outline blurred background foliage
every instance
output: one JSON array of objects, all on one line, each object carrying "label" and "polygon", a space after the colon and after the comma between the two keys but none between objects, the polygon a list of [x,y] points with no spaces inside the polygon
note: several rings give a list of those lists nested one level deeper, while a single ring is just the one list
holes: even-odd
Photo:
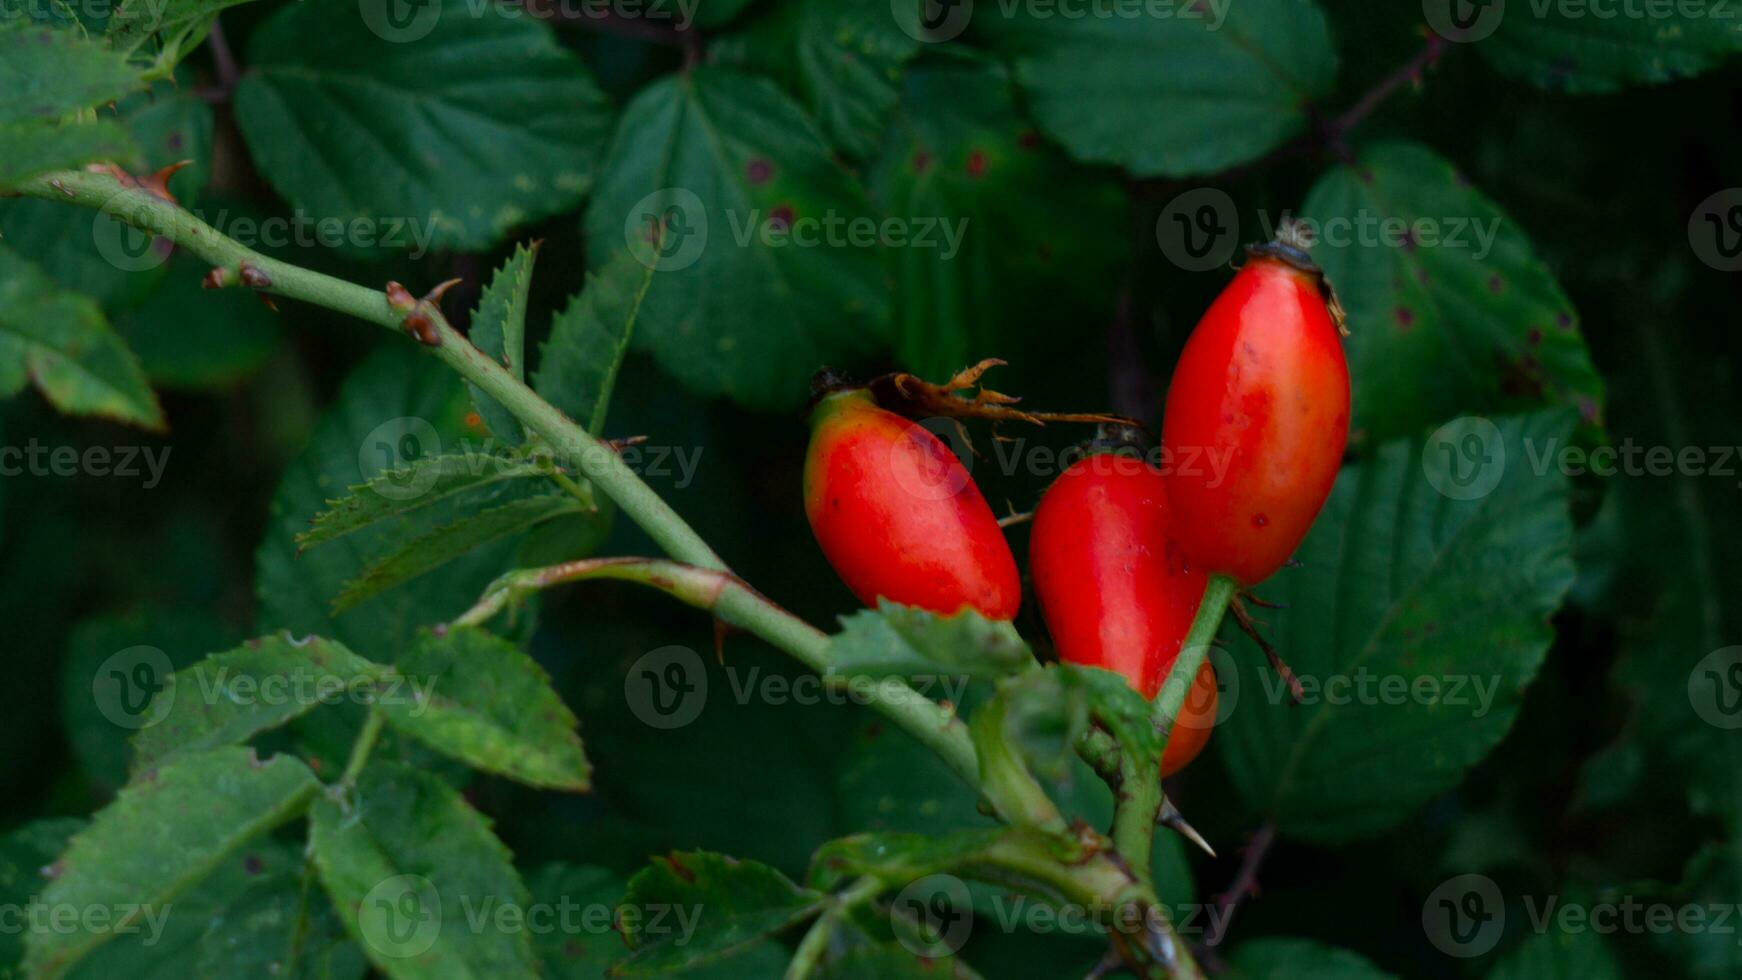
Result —
[{"label": "blurred background foliage", "polygon": [[[606,431],[702,452],[694,480],[649,479],[748,581],[815,624],[854,607],[810,540],[799,502],[805,379],[824,360],[865,374],[898,367],[938,377],[982,356],[1008,359],[992,383],[1045,409],[1114,409],[1154,422],[1176,352],[1228,272],[1182,270],[1159,244],[1156,222],[1177,196],[1209,187],[1230,195],[1246,239],[1270,217],[1398,190],[1430,213],[1504,216],[1493,267],[1527,279],[1532,297],[1468,295],[1486,281],[1449,269],[1460,303],[1424,296],[1414,340],[1392,337],[1396,282],[1340,283],[1351,311],[1358,425],[1352,456],[1468,413],[1572,405],[1583,443],[1718,447],[1742,443],[1740,277],[1705,265],[1689,243],[1689,216],[1711,194],[1742,183],[1742,67],[1729,26],[1697,21],[1683,40],[1567,49],[1504,29],[1491,41],[1444,46],[1429,66],[1418,4],[1235,2],[1230,29],[1253,31],[1277,78],[1257,78],[1217,39],[1121,48],[1091,24],[1025,23],[983,13],[950,44],[919,43],[874,0],[707,0],[694,38],[573,19],[484,21],[541,52],[508,98],[575,166],[522,188],[503,155],[469,163],[390,105],[343,112],[338,93],[298,83],[308,66],[365,63],[409,86],[440,86],[458,62],[417,64],[419,44],[382,46],[341,3],[249,3],[224,12],[222,37],[241,74],[203,46],[167,81],[118,105],[145,168],[191,157],[175,189],[210,218],[450,210],[436,249],[418,258],[391,249],[283,247],[275,255],[368,284],[466,278],[446,306],[463,311],[518,241],[541,238],[528,345],[614,247],[630,202],[662,186],[728,184],[747,158],[773,159],[772,202],[862,214],[967,218],[968,236],[953,261],[917,249],[788,251],[768,261],[754,249],[716,249],[694,270],[659,277]],[[0,605],[11,623],[0,812],[8,829],[101,808],[125,777],[125,739],[91,705],[91,670],[114,650],[149,643],[181,664],[269,628],[321,631],[386,660],[416,625],[452,618],[514,557],[514,543],[487,549],[335,618],[326,601],[357,569],[355,555],[292,555],[291,535],[348,481],[368,427],[397,415],[429,418],[448,439],[469,438],[464,386],[402,340],[296,303],[273,313],[244,293],[200,293],[200,264],[181,254],[148,272],[119,271],[94,249],[104,218],[37,200],[2,200],[2,245],[99,304],[158,390],[171,429],[163,436],[58,414],[34,393],[0,405],[5,445],[143,445],[171,454],[161,482],[27,474],[0,480]],[[1742,500],[1735,476],[1574,478],[1576,579],[1553,620],[1553,643],[1506,738],[1458,784],[1386,829],[1338,845],[1286,837],[1273,848],[1232,942],[1293,935],[1352,950],[1398,976],[1581,975],[1738,976],[1735,935],[1588,936],[1544,952],[1519,907],[1498,950],[1471,962],[1442,956],[1423,933],[1421,897],[1454,874],[1485,873],[1512,895],[1648,896],[1670,901],[1742,902],[1742,737],[1696,718],[1685,689],[1694,662],[1742,639]],[[586,796],[539,793],[487,778],[466,788],[527,869],[564,861],[624,879],[655,852],[697,846],[764,861],[797,877],[819,843],[859,829],[926,829],[973,818],[948,774],[862,708],[711,700],[697,723],[668,732],[637,723],[621,693],[628,664],[667,643],[712,650],[712,623],[656,597],[601,583],[546,595],[528,642],[581,720],[598,785]],[[1214,896],[1233,878],[1243,840],[1263,822],[1229,776],[1225,737],[1169,791],[1223,854],[1214,860],[1163,844],[1177,901]],[[1057,975],[1093,963],[1093,944],[985,931],[965,953],[987,976]],[[374,148],[344,142],[337,175],[313,177],[298,143],[349,125],[388,133]],[[724,655],[738,669],[791,674],[794,666],[749,638],[731,636]],[[1028,509],[1046,481],[1038,474],[985,482],[996,508]],[[1423,68],[1346,129],[1336,118],[1411,61]],[[1569,315],[1541,362],[1518,362],[1519,340]],[[618,520],[599,554],[652,552],[644,535]],[[342,752],[349,734],[308,725],[298,736],[309,753]],[[1249,97],[1224,111],[1193,100],[1200,87]],[[1471,362],[1451,368],[1458,342],[1499,336]],[[1063,448],[1081,433],[1051,429],[1017,434]],[[1269,946],[1241,964],[1258,975],[1288,949]],[[673,177],[654,166],[666,146],[680,147]],[[442,153],[429,181],[413,157]],[[732,690],[709,657],[713,690]],[[409,744],[384,749],[427,764]]]}]

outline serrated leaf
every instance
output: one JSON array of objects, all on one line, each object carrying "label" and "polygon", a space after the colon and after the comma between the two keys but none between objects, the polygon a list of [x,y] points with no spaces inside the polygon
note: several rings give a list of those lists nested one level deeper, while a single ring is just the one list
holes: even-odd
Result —
[{"label": "serrated leaf", "polygon": [[350,494],[333,502],[310,522],[310,528],[296,536],[299,549],[315,546],[392,519],[507,481],[544,477],[545,471],[532,460],[505,459],[481,452],[420,457],[406,466],[380,471],[369,482],[350,487]]},{"label": "serrated leaf", "polygon": [[335,613],[341,613],[386,590],[434,570],[484,545],[521,533],[547,521],[575,514],[599,513],[597,508],[566,493],[552,493],[526,497],[473,513],[406,542],[368,566],[359,577],[347,583],[334,599]]},{"label": "serrated leaf", "polygon": [[74,125],[57,125],[34,121],[0,123],[0,145],[6,148],[5,156],[0,158],[0,189],[13,187],[31,177],[54,170],[72,168],[90,161],[126,158],[136,152],[126,130],[114,121],[99,120],[88,124]]},{"label": "serrated leaf", "polygon": [[373,698],[393,675],[392,670],[362,658],[338,643],[315,636],[296,639],[282,633],[253,639],[240,647],[213,655],[175,673],[155,697],[150,710],[153,722],[134,737],[133,772],[146,771],[189,753],[242,742],[323,706],[357,698]]},{"label": "serrated leaf", "polygon": [[1357,953],[1306,940],[1285,938],[1265,938],[1239,944],[1228,959],[1233,980],[1390,980],[1393,975],[1383,972]]},{"label": "serrated leaf", "polygon": [[1022,671],[1034,665],[1034,655],[1010,622],[989,620],[970,608],[951,616],[942,616],[926,610],[885,602],[876,610],[864,610],[842,618],[843,631],[830,639],[829,676],[913,677],[917,676],[993,678]]},{"label": "serrated leaf", "polygon": [[1487,976],[1487,980],[1622,980],[1619,967],[1599,933],[1588,931],[1565,931],[1556,929],[1529,937],[1517,948],[1508,954]]},{"label": "serrated leaf", "polygon": [[1497,19],[1493,33],[1472,46],[1499,71],[1545,89],[1582,93],[1610,92],[1632,85],[1657,85],[1708,72],[1742,49],[1742,25],[1731,8],[1721,3],[1697,5],[1694,17],[1669,8],[1602,15],[1599,7],[1536,1],[1508,12],[1504,7],[1479,12],[1470,31],[1483,32],[1489,17]]},{"label": "serrated leaf", "polygon": [[[527,929],[495,928],[502,915],[521,915],[530,900],[506,849],[491,831],[490,823],[439,777],[393,763],[376,761],[366,769],[349,808],[324,797],[311,808],[310,847],[315,866],[346,927],[376,968],[395,980],[464,978],[468,980],[521,980],[538,976]],[[481,914],[485,928],[472,924]]]},{"label": "serrated leaf", "polygon": [[[105,38],[116,51],[134,52],[146,47],[147,52],[158,55],[158,61],[172,64],[193,49],[207,34],[221,12],[248,0],[122,0],[109,21]],[[159,63],[160,70],[170,65]]]},{"label": "serrated leaf", "polygon": [[448,450],[464,451],[467,432],[462,420],[470,406],[462,384],[448,367],[403,343],[384,344],[350,374],[302,455],[289,466],[273,500],[270,523],[255,558],[259,632],[287,629],[298,635],[315,633],[369,652],[373,659],[390,663],[404,649],[420,626],[449,619],[470,607],[486,584],[506,570],[513,543],[490,546],[426,575],[413,585],[391,589],[339,616],[331,614],[331,599],[383,551],[428,530],[424,517],[440,522],[454,518],[441,507],[390,519],[299,555],[295,537],[308,528],[308,520],[346,487],[368,482],[381,473]]},{"label": "serrated leaf", "polygon": [[[305,764],[290,756],[278,756],[263,762],[249,749],[226,748],[184,757],[123,790],[113,804],[96,814],[88,828],[73,837],[41,899],[46,905],[114,910],[117,925],[138,920],[149,910],[166,908],[214,869],[233,849],[301,812],[321,786]],[[32,931],[27,941],[26,967],[35,976],[57,978],[98,945],[116,936],[114,931]]]},{"label": "serrated leaf", "polygon": [[958,870],[982,859],[984,852],[1014,832],[1001,828],[934,834],[892,833],[866,833],[830,841],[816,851],[807,881],[813,888],[833,892],[859,876],[872,875],[885,882],[904,884],[931,874]]},{"label": "serrated leaf", "polygon": [[[539,243],[535,241],[528,245],[518,245],[513,253],[495,273],[472,314],[468,337],[478,349],[504,365],[518,379],[525,380],[525,323],[529,291]],[[518,445],[525,441],[525,434],[517,418],[497,401],[474,385],[469,385],[474,403],[489,429],[510,445]]]},{"label": "serrated leaf", "polygon": [[[1331,170],[1312,188],[1301,213],[1323,232],[1311,251],[1349,314],[1348,341],[1355,433],[1379,441],[1409,434],[1462,413],[1520,411],[1544,405],[1572,405],[1591,423],[1600,419],[1605,389],[1579,331],[1576,311],[1517,224],[1458,174],[1450,163],[1418,144],[1395,142],[1367,147],[1353,164]],[[1411,237],[1379,232],[1382,222],[1399,222]]]},{"label": "serrated leaf", "polygon": [[[1571,414],[1552,412],[1470,424],[1430,443],[1402,440],[1383,445],[1369,461],[1346,468],[1297,556],[1305,567],[1284,571],[1264,586],[1264,596],[1288,608],[1267,611],[1270,639],[1306,686],[1306,702],[1294,707],[1256,649],[1235,656],[1237,684],[1224,677],[1217,738],[1235,784],[1250,805],[1275,819],[1285,834],[1317,842],[1344,842],[1383,830],[1459,779],[1505,735],[1554,635],[1548,621],[1573,581],[1567,475],[1533,461],[1569,436]],[[1472,454],[1453,463],[1446,447]]]},{"label": "serrated leaf", "polygon": [[516,227],[573,208],[588,189],[610,125],[610,107],[579,58],[557,43],[547,23],[456,0],[423,6],[403,24],[389,18],[387,5],[357,11],[335,0],[319,0],[281,8],[254,32],[249,47],[249,69],[236,91],[236,117],[261,173],[295,206],[322,217],[383,217],[407,221],[431,248],[486,249]]},{"label": "serrated leaf", "polygon": [[590,767],[582,750],[575,717],[552,688],[548,675],[533,659],[511,643],[476,628],[460,628],[438,635],[426,632],[398,663],[398,671],[429,696],[383,702],[380,709],[393,727],[475,767],[537,787],[578,791],[589,788]]},{"label": "serrated leaf", "polygon": [[584,288],[553,320],[549,338],[542,346],[534,387],[541,396],[598,435],[603,429],[615,381],[631,342],[641,307],[656,274],[654,267],[641,264],[627,251],[612,258],[597,274],[589,274]]},{"label": "serrated leaf", "polygon": [[1118,165],[1141,177],[1210,174],[1257,158],[1307,127],[1310,104],[1329,94],[1336,79],[1337,58],[1325,17],[1311,0],[1254,0],[1235,4],[1174,4],[1168,16],[1026,16],[1000,8],[973,20],[972,30],[1012,56],[1016,77],[1041,128],[1079,160]]},{"label": "serrated leaf", "polygon": [[40,270],[0,244],[0,397],[16,394],[29,380],[59,410],[69,414],[101,416],[159,431],[167,427],[162,411],[135,357],[111,329],[97,305],[86,297],[60,290]]},{"label": "serrated leaf", "polygon": [[138,70],[129,65],[123,56],[75,32],[17,20],[0,21],[0,90],[9,94],[0,106],[0,124],[24,120],[56,120],[75,112],[108,103],[146,85]]},{"label": "serrated leaf", "polygon": [[868,174],[872,196],[884,212],[912,221],[912,244],[888,250],[897,287],[892,317],[898,362],[920,376],[947,376],[994,350],[1019,366],[1035,358],[1051,360],[1064,332],[1077,350],[1085,340],[1080,331],[1058,332],[1057,323],[1106,323],[1118,270],[1126,265],[1126,243],[1104,230],[1126,220],[1127,201],[1113,174],[1071,164],[1057,148],[1042,142],[1018,107],[1009,73],[1001,66],[968,59],[931,57],[912,65],[902,78],[901,103]]},{"label": "serrated leaf", "polygon": [[902,29],[889,4],[876,0],[839,0],[824,4],[791,0],[776,5],[742,32],[710,41],[710,56],[725,64],[743,64],[773,76],[802,98],[830,143],[854,159],[866,159],[876,151],[880,136],[897,99],[897,84],[904,66],[920,49],[920,41]]},{"label": "serrated leaf", "polygon": [[[625,250],[658,267],[662,277],[643,302],[635,337],[670,373],[699,394],[728,396],[743,404],[764,409],[795,408],[805,397],[807,379],[819,365],[864,357],[882,345],[887,299],[875,250],[843,244],[807,247],[779,237],[782,230],[809,221],[869,219],[870,208],[859,185],[840,167],[803,110],[768,81],[723,68],[706,66],[653,83],[627,106],[586,217],[586,236],[592,267],[598,271]],[[663,227],[657,242],[648,236]]]},{"label": "serrated leaf", "polygon": [[[633,877],[617,916],[624,939],[635,952],[612,969],[612,976],[634,977],[655,976],[712,963],[753,947],[756,943],[816,914],[828,899],[823,894],[797,886],[778,871],[760,863],[707,852],[678,852],[656,860]],[[684,909],[692,912],[694,935],[682,935],[671,923],[671,914],[654,917],[661,910]]]}]

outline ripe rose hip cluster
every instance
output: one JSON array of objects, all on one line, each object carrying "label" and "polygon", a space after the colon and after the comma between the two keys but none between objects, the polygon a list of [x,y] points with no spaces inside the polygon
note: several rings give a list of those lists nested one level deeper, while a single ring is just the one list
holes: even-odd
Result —
[{"label": "ripe rose hip cluster", "polygon": [[[1175,370],[1166,400],[1162,437],[1165,447],[1231,454],[1232,463],[1221,481],[1197,471],[1164,473],[1140,459],[1117,466],[1095,465],[1094,450],[1066,470],[1046,491],[1033,517],[1028,567],[1039,607],[1062,660],[1116,671],[1146,697],[1155,698],[1179,655],[1211,575],[1223,575],[1248,588],[1267,578],[1289,559],[1329,495],[1345,448],[1350,414],[1349,377],[1340,339],[1342,311],[1300,244],[1287,237],[1248,249],[1248,260],[1195,327]],[[1021,576],[1000,524],[965,468],[942,441],[902,416],[879,406],[870,388],[841,388],[823,396],[814,409],[804,480],[807,517],[825,555],[855,595],[870,606],[883,599],[951,615],[968,605],[991,619],[1014,619],[1022,598]],[[1216,679],[1207,661],[1199,671],[1161,763],[1164,776],[1187,766],[1207,742],[1216,712]]]}]

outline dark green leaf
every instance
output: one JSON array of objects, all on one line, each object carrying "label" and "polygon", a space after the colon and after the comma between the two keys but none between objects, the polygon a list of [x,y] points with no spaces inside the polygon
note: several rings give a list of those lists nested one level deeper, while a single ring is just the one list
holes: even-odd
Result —
[{"label": "dark green leaf", "polygon": [[829,658],[831,676],[841,678],[858,675],[877,677],[959,677],[992,678],[1017,673],[1034,665],[1034,655],[1009,621],[992,621],[968,608],[950,617],[886,602],[877,610],[864,610],[842,618],[843,631],[831,639]]},{"label": "dark green leaf", "polygon": [[[238,746],[187,756],[123,790],[113,804],[98,813],[88,828],[73,837],[41,899],[49,906],[112,910],[117,927],[169,909],[177,898],[215,869],[238,846],[303,811],[320,785],[302,761],[283,755],[261,762],[252,751]],[[44,931],[33,931],[27,942],[26,964],[33,976],[58,977],[99,944],[116,936],[116,931]]]},{"label": "dark green leaf", "polygon": [[[37,820],[16,829],[0,838],[0,900],[9,908],[22,909],[38,898],[47,880],[44,873],[65,849],[68,840],[86,824],[79,819]],[[18,976],[25,953],[26,933],[17,929],[0,930],[0,977],[13,978]]]},{"label": "dark green leaf", "polygon": [[283,633],[251,639],[246,645],[211,656],[177,672],[154,698],[151,709],[154,720],[134,737],[135,756],[132,767],[135,773],[153,769],[185,754],[244,742],[263,731],[278,727],[323,705],[376,697],[379,689],[398,691],[385,685],[393,671],[356,655],[342,645],[317,636],[295,639]]},{"label": "dark green leaf", "polygon": [[0,20],[0,91],[8,93],[0,107],[0,124],[29,119],[54,120],[107,103],[146,86],[138,70],[129,65],[123,56],[83,36],[82,31],[57,29],[16,20]]},{"label": "dark green leaf", "polygon": [[1057,149],[1040,141],[1016,104],[1006,69],[962,58],[932,58],[913,65],[904,76],[900,108],[870,169],[871,195],[887,215],[909,223],[907,244],[888,248],[896,283],[893,329],[900,365],[922,376],[946,376],[983,357],[997,354],[1018,363],[1057,349],[1063,333],[1076,353],[1083,341],[1079,328],[1060,332],[1058,323],[1106,323],[1116,272],[1125,263],[1125,244],[1106,230],[1127,221],[1125,196],[1111,174],[1071,164]]},{"label": "dark green leaf", "polygon": [[[758,863],[706,852],[682,852],[656,860],[633,878],[618,914],[622,935],[636,953],[613,969],[613,975],[635,977],[659,975],[720,960],[754,947],[757,941],[817,914],[827,897],[794,884],[776,870]],[[676,910],[689,914],[693,935],[680,932]]]},{"label": "dark green leaf", "polygon": [[485,545],[521,533],[547,521],[566,516],[599,512],[597,508],[566,493],[551,493],[525,497],[463,517],[404,543],[395,550],[370,564],[359,577],[347,583],[334,600],[335,613],[341,613],[386,590],[432,571]]},{"label": "dark green leaf", "polygon": [[1555,929],[1530,937],[1510,953],[1487,975],[1487,980],[1621,980],[1622,975],[1600,934],[1594,931],[1571,932]]},{"label": "dark green leaf", "polygon": [[627,250],[613,257],[599,273],[588,275],[585,287],[553,320],[549,338],[541,348],[534,388],[542,397],[587,427],[595,436],[602,431],[618,371],[629,348],[638,315],[656,273],[654,267],[641,264]]},{"label": "dark green leaf", "polygon": [[109,22],[106,38],[116,50],[126,52],[144,51],[153,55],[160,68],[172,65],[189,52],[205,37],[222,10],[238,5],[247,0],[122,0]]},{"label": "dark green leaf", "polygon": [[1694,980],[1721,980],[1737,976],[1742,969],[1742,946],[1737,943],[1733,920],[1737,894],[1742,894],[1742,841],[1732,835],[1728,840],[1709,842],[1689,861],[1681,883],[1675,890],[1676,903],[1668,906],[1677,910],[1678,916],[1698,915],[1693,927],[1673,929],[1659,937],[1661,946],[1683,963]]},{"label": "dark green leaf", "polygon": [[0,188],[12,187],[31,177],[50,171],[75,167],[90,161],[126,158],[136,152],[125,129],[113,121],[99,120],[89,124],[77,125],[58,125],[35,121],[0,123],[0,146],[5,147],[6,153],[0,160]]},{"label": "dark green leaf", "polygon": [[291,203],[318,216],[407,220],[421,248],[485,249],[518,226],[574,207],[587,190],[610,124],[610,108],[580,60],[557,43],[548,24],[461,0],[423,6],[403,24],[389,18],[386,4],[358,9],[330,0],[282,7],[251,37],[249,68],[236,93],[236,116],[260,170]]},{"label": "dark green leaf", "polygon": [[868,875],[899,886],[931,874],[958,871],[982,861],[986,851],[1014,832],[1004,828],[932,834],[888,833],[862,834],[830,841],[816,852],[808,880],[812,887],[825,891],[835,891],[859,877]]},{"label": "dark green leaf", "polygon": [[[865,356],[881,346],[886,298],[875,250],[828,238],[821,222],[871,221],[863,191],[840,167],[803,111],[769,81],[722,68],[704,67],[654,83],[627,106],[586,218],[586,236],[595,271],[626,249],[663,274],[643,302],[635,336],[675,376],[697,393],[729,396],[744,404],[767,409],[793,408],[803,400],[809,375],[820,365]],[[803,245],[785,232],[815,221],[818,244]]]},{"label": "dark green leaf", "polygon": [[1493,33],[1472,46],[1500,71],[1542,88],[1581,93],[1610,92],[1630,85],[1667,83],[1710,71],[1742,49],[1742,22],[1727,3],[1694,4],[1695,15],[1684,13],[1688,5],[1640,5],[1619,14],[1596,5],[1538,2],[1480,13],[1471,32],[1482,32],[1492,18]]},{"label": "dark green leaf", "polygon": [[0,244],[0,397],[16,394],[29,380],[61,412],[105,417],[160,431],[167,423],[136,359],[111,329],[97,305],[86,297],[60,290],[39,269]]},{"label": "dark green leaf", "polygon": [[298,548],[308,548],[445,501],[508,481],[544,477],[545,471],[531,459],[507,459],[479,452],[418,457],[407,466],[379,471],[369,482],[351,487],[349,496],[328,502],[330,506],[312,519],[309,528],[295,537]]},{"label": "dark green leaf", "polygon": [[1080,160],[1118,165],[1140,176],[1184,176],[1213,173],[1257,158],[1307,126],[1309,106],[1331,92],[1338,62],[1325,19],[1312,0],[1255,0],[1230,4],[1172,4],[1164,16],[1006,16],[1000,6],[973,20],[973,29],[1014,55],[1016,76],[1041,127]]},{"label": "dark green leaf", "polygon": [[1270,637],[1307,689],[1303,704],[1295,706],[1256,650],[1232,658],[1239,670],[1224,671],[1218,743],[1235,783],[1250,804],[1276,819],[1285,833],[1319,842],[1346,841],[1381,831],[1454,783],[1505,735],[1553,637],[1548,621],[1573,580],[1567,475],[1540,460],[1571,432],[1571,415],[1557,411],[1501,420],[1500,426],[1475,418],[1441,430],[1432,440],[1388,442],[1367,462],[1346,468],[1298,555],[1305,567],[1285,571],[1265,586],[1265,596],[1288,607],[1269,611]]},{"label": "dark green leaf", "polygon": [[[525,324],[529,291],[539,242],[519,246],[495,273],[472,314],[468,337],[478,349],[506,366],[517,379],[524,380],[526,376],[525,351]],[[510,445],[518,445],[525,441],[525,434],[517,418],[493,398],[471,384],[472,400],[491,431]]]},{"label": "dark green leaf", "polygon": [[392,699],[381,704],[389,724],[436,749],[476,767],[538,787],[579,791],[588,789],[590,771],[576,728],[577,720],[551,688],[549,677],[534,660],[514,645],[476,628],[461,628],[438,635],[425,632],[397,666],[427,697]]},{"label": "dark green leaf", "polygon": [[503,925],[518,920],[529,902],[526,890],[511,864],[509,852],[491,831],[489,822],[438,777],[392,763],[376,762],[367,768],[347,811],[343,804],[324,797],[311,809],[311,851],[317,870],[345,925],[375,966],[394,980],[462,978],[520,980],[537,976],[528,929]]},{"label": "dark green leaf", "polygon": [[280,319],[253,295],[241,290],[207,291],[200,286],[204,266],[189,253],[178,251],[168,264],[164,282],[143,304],[114,316],[115,330],[136,350],[143,369],[153,384],[168,388],[203,390],[220,389],[236,384],[260,369],[278,348],[281,337]]}]

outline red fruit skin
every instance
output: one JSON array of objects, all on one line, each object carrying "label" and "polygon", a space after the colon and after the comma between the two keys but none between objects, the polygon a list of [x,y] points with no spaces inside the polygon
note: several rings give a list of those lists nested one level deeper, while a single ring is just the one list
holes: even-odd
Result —
[{"label": "red fruit skin", "polygon": [[814,409],[804,477],[805,513],[823,553],[851,591],[869,607],[880,598],[949,615],[969,606],[991,619],[1013,620],[1021,603],[1021,583],[1014,557],[995,516],[964,467],[946,445],[921,426],[875,405],[865,391],[844,391],[827,396]]},{"label": "red fruit skin", "polygon": [[[1292,557],[1332,489],[1347,440],[1350,412],[1349,376],[1339,331],[1328,309],[1316,275],[1270,256],[1254,255],[1216,299],[1193,332],[1176,367],[1166,400],[1163,433],[1169,467],[1168,496],[1181,542],[1194,561],[1207,572],[1228,574],[1247,587],[1266,579]],[[1224,466],[1223,479],[1217,483],[1217,460]]]},{"label": "red fruit skin", "polygon": [[[1190,566],[1175,540],[1166,497],[1166,480],[1158,469],[1132,457],[1104,454],[1082,459],[1067,469],[1046,492],[1034,515],[1030,540],[1030,573],[1039,607],[1062,661],[1113,670],[1144,696],[1153,700],[1175,663],[1206,588],[1206,573]],[[1207,741],[1215,719],[1217,690],[1213,668],[1206,662],[1198,673],[1162,759],[1163,776],[1172,774],[1191,762]]]}]

